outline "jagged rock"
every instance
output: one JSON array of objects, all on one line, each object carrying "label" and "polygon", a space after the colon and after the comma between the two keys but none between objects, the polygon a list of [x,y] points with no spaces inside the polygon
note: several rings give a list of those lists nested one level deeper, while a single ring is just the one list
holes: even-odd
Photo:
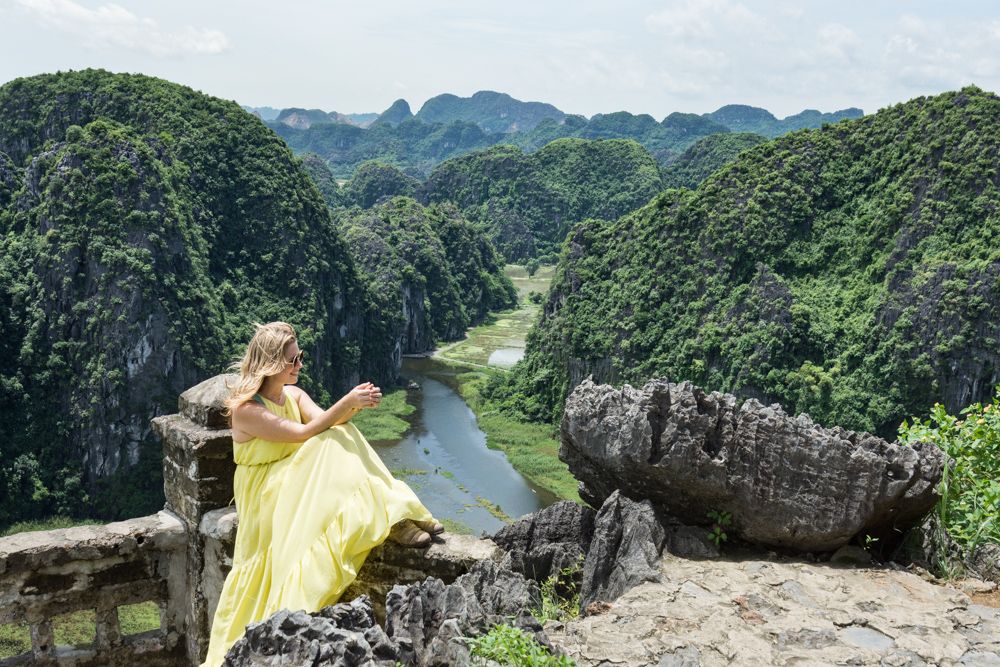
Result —
[{"label": "jagged rock", "polygon": [[386,599],[386,631],[399,646],[402,663],[410,665],[465,665],[471,660],[469,649],[461,638],[484,634],[493,624],[508,623],[525,631],[545,646],[551,647],[539,623],[530,614],[529,610],[540,606],[541,600],[537,583],[490,561],[481,561],[468,573],[459,577],[452,585],[445,585],[441,580],[429,578],[420,584],[393,587]]},{"label": "jagged rock", "polygon": [[504,562],[514,571],[540,582],[563,569],[579,564],[588,551],[593,534],[595,513],[593,509],[568,501],[562,501],[538,511],[500,529],[493,537],[493,541],[508,552]]},{"label": "jagged rock", "polygon": [[313,614],[297,611],[281,610],[262,622],[249,625],[244,636],[231,647],[225,658],[224,667],[264,667],[272,665],[286,667],[352,667],[364,665],[393,667],[400,658],[399,649],[375,622],[371,601],[363,595],[349,603],[331,605]]},{"label": "jagged rock", "polygon": [[592,602],[613,601],[628,590],[643,582],[660,580],[658,562],[666,539],[666,533],[651,504],[647,501],[637,503],[615,491],[605,502],[596,516],[594,527],[594,536],[584,564],[581,591],[581,608],[586,609]]},{"label": "jagged rock", "polygon": [[596,506],[618,489],[630,497],[650,499],[657,507],[687,523],[705,523],[708,510],[728,510],[734,517],[728,533],[752,542],[807,551],[835,550],[862,531],[877,536],[919,520],[937,500],[936,487],[942,474],[943,454],[930,443],[899,447],[873,435],[817,426],[806,414],[790,418],[778,405],[764,406],[752,398],[739,405],[733,395],[705,392],[688,382],[674,384],[655,379],[639,390],[627,385],[619,390],[584,380],[568,398],[563,419],[560,455],[580,483],[581,498]]}]

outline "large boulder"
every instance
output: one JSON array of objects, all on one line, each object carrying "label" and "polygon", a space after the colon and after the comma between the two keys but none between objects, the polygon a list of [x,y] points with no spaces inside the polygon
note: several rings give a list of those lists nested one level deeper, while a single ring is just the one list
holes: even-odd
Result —
[{"label": "large boulder", "polygon": [[733,395],[706,392],[688,382],[676,384],[654,379],[640,390],[626,385],[620,390],[585,379],[567,399],[561,430],[560,456],[580,483],[581,497],[596,508],[617,489],[631,498],[649,499],[655,506],[687,523],[706,524],[709,510],[731,512],[733,521],[726,532],[752,542],[807,551],[836,550],[861,532],[877,536],[917,521],[935,504],[944,461],[943,453],[932,444],[896,445],[872,435],[816,425],[807,415],[787,416],[779,405],[765,406],[753,398],[740,404]]}]

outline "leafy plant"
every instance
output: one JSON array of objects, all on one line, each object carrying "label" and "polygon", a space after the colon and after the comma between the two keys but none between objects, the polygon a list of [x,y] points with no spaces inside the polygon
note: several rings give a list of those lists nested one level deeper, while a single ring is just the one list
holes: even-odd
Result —
[{"label": "leafy plant", "polygon": [[522,667],[575,667],[575,662],[565,655],[556,656],[530,636],[518,629],[506,624],[499,624],[492,627],[488,633],[479,637],[467,638],[473,657],[494,661],[500,665]]},{"label": "leafy plant", "polygon": [[713,523],[710,529],[709,537],[717,547],[727,540],[728,536],[724,529],[730,525],[732,520],[731,512],[712,510],[707,513],[707,516]]},{"label": "leafy plant", "polygon": [[[982,543],[1000,544],[1000,408],[1000,385],[992,404],[976,403],[961,410],[958,416],[952,415],[940,404],[935,404],[927,419],[902,422],[899,431],[900,441],[906,443],[924,441],[933,443],[943,450],[947,457],[944,473],[938,490],[941,498],[935,509],[938,520],[951,538],[968,554]],[[941,563],[947,559],[945,554],[939,554]]]}]

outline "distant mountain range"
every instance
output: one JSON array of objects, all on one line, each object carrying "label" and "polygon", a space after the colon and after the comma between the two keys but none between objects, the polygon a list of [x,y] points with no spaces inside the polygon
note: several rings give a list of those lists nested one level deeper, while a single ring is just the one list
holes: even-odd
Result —
[{"label": "distant mountain range", "polygon": [[[374,123],[395,125],[412,118],[431,124],[458,121],[474,122],[485,132],[510,134],[530,131],[547,119],[561,126],[571,117],[573,124],[587,123],[588,119],[581,115],[570,115],[547,103],[520,101],[506,94],[492,91],[480,91],[466,99],[452,94],[442,94],[427,100],[416,114],[412,113],[410,105],[401,98],[381,113],[344,114],[313,109],[289,108],[281,110],[270,107],[243,107],[266,121],[274,121],[299,129],[306,129],[317,124],[338,123],[367,127]],[[732,104],[700,116],[737,132],[751,132],[773,137],[798,129],[818,127],[825,123],[863,116],[863,110],[854,107],[829,113],[808,109],[780,120],[764,108]],[[619,118],[623,115],[655,122],[649,115],[634,115],[624,111],[592,116],[589,121]],[[695,118],[697,114],[674,114],[666,118],[679,115]]]}]

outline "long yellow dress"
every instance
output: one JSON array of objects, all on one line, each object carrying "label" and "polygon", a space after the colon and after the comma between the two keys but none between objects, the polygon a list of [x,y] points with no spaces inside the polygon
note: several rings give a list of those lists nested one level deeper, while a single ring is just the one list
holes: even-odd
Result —
[{"label": "long yellow dress", "polygon": [[[246,624],[264,619],[280,609],[315,611],[334,602],[354,579],[371,549],[385,541],[393,524],[404,519],[428,521],[433,517],[405,483],[394,478],[356,427],[349,423],[332,427],[302,443],[278,443],[257,438],[234,445],[235,472],[234,495],[239,520],[232,569],[226,579],[214,617],[208,653],[202,667],[219,667],[232,644],[244,634]],[[296,400],[285,391],[283,406],[260,397],[268,410],[287,419],[302,422]]]}]

